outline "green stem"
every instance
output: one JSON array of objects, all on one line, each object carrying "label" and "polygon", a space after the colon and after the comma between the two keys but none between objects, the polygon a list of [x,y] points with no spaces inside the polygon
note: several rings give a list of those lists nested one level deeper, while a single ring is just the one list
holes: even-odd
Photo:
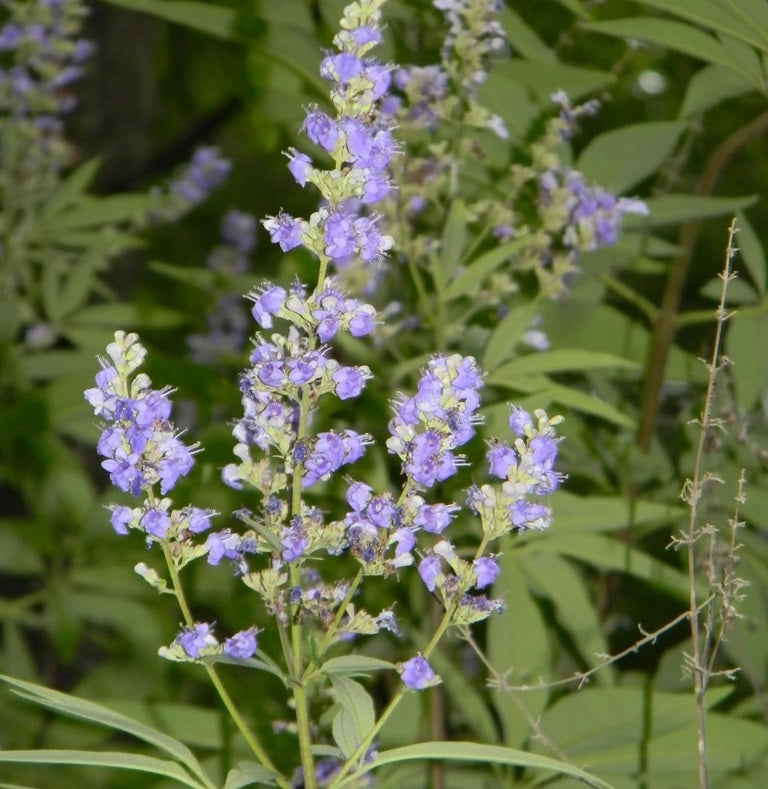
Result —
[{"label": "green stem", "polygon": [[[251,731],[222,682],[214,666],[203,661],[203,666],[227,711],[251,750],[262,765],[273,772],[278,783],[284,789],[290,789],[291,785],[279,772],[254,733]],[[194,626],[194,619],[182,587],[178,571],[167,541],[161,541],[162,548],[171,579],[172,588],[182,614],[185,624],[189,627]]]}]

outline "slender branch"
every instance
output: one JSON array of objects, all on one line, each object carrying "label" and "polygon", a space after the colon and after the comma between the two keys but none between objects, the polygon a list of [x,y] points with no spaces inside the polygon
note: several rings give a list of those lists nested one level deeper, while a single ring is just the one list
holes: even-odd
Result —
[{"label": "slender branch", "polygon": [[[227,711],[251,750],[262,765],[273,772],[278,783],[284,789],[290,789],[291,785],[279,772],[255,734],[245,721],[219,676],[214,665],[203,661],[203,666]],[[185,624],[189,627],[194,626],[194,620],[181,583],[179,573],[167,542],[162,540],[163,552],[170,575],[172,588],[182,614]]]},{"label": "slender branch", "polygon": [[[682,226],[677,244],[685,250],[673,263],[667,281],[661,304],[654,323],[638,423],[637,444],[645,453],[649,450],[654,433],[660,396],[668,357],[677,327],[677,315],[688,271],[701,224],[701,220],[691,220]],[[694,191],[698,196],[711,194],[720,175],[732,157],[750,141],[768,131],[768,112],[764,112],[732,134],[712,152]]]}]

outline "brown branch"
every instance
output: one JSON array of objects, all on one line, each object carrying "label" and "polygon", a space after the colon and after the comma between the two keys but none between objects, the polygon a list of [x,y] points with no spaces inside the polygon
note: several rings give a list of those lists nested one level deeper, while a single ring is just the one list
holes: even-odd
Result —
[{"label": "brown branch", "polygon": [[[677,243],[685,251],[673,262],[667,281],[661,304],[654,324],[649,351],[636,440],[638,446],[645,452],[649,451],[654,432],[667,361],[676,330],[679,307],[688,271],[701,225],[701,220],[690,220],[682,226]],[[751,140],[768,131],[768,112],[764,112],[726,138],[710,155],[694,191],[696,195],[711,195],[719,177],[732,157]]]}]

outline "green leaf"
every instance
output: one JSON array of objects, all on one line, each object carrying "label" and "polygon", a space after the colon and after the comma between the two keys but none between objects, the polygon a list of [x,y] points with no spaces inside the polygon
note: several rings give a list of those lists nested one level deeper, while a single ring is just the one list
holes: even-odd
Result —
[{"label": "green leaf", "polygon": [[442,296],[446,302],[458,297],[470,295],[490,273],[506,262],[529,242],[528,238],[524,237],[500,245],[476,258],[471,262],[449,283]]},{"label": "green leaf", "polygon": [[640,550],[629,546],[622,541],[593,534],[572,535],[560,532],[553,532],[546,535],[546,539],[534,540],[514,546],[518,552],[525,553],[529,551],[561,554],[605,570],[622,572],[642,580],[683,600],[688,597],[688,579],[686,574],[666,563],[660,561]]},{"label": "green leaf", "polygon": [[[538,606],[533,599],[526,585],[518,553],[511,549],[511,538],[502,540],[499,563],[501,572],[493,588],[493,595],[510,602],[500,615],[491,617],[488,623],[488,640],[487,653],[491,664],[503,676],[509,671],[515,684],[531,683],[548,670],[550,662],[550,654],[547,629]],[[545,706],[549,692],[545,690],[536,690],[522,697],[503,692],[494,693],[492,700],[503,726],[505,745],[516,746],[523,744],[531,733],[529,719],[536,719]],[[520,706],[528,710],[529,718],[523,715]]]},{"label": "green leaf", "polygon": [[[709,63],[718,64],[734,70],[753,81],[754,75],[744,69],[741,63],[735,60],[725,47],[715,38],[700,30],[687,24],[675,21],[650,17],[635,17],[598,22],[587,23],[582,25],[587,30],[627,40],[637,40],[659,45],[694,57]],[[762,87],[757,82],[754,87]]]},{"label": "green leaf", "polygon": [[0,762],[9,762],[33,764],[80,765],[86,766],[109,767],[148,773],[173,779],[184,785],[198,789],[208,789],[210,784],[195,780],[177,763],[137,754],[105,751],[99,752],[72,750],[41,749],[37,750],[0,750]]},{"label": "green leaf", "polygon": [[396,666],[392,663],[378,658],[355,654],[351,654],[332,658],[323,663],[319,670],[320,672],[331,675],[342,675],[351,676],[356,674],[360,674],[364,675],[374,671],[383,670],[394,670]]},{"label": "green leaf", "polygon": [[20,361],[21,371],[25,378],[32,380],[44,381],[54,379],[64,375],[75,373],[89,376],[97,369],[93,356],[74,350],[48,350],[50,351],[29,352]]},{"label": "green leaf", "polygon": [[632,124],[606,132],[591,140],[579,157],[576,167],[590,179],[615,193],[624,193],[654,173],[673,152],[678,139],[689,124],[682,121],[665,121],[648,123]]},{"label": "green leaf", "polygon": [[673,224],[694,219],[704,219],[732,214],[753,204],[757,201],[757,195],[734,197],[717,197],[677,194],[668,194],[645,200],[649,210],[649,217],[627,217],[624,224],[627,228],[643,226],[654,227],[667,224]]},{"label": "green leaf", "polygon": [[375,712],[372,698],[360,684],[346,677],[338,675],[331,675],[331,680],[336,693],[340,708],[333,721],[332,726],[333,737],[345,757],[351,756],[367,734],[371,731],[375,723]]},{"label": "green leaf", "polygon": [[768,385],[768,367],[757,361],[757,355],[762,353],[760,349],[768,348],[768,303],[764,300],[763,307],[766,311],[762,314],[743,314],[737,313],[729,319],[726,340],[727,354],[733,363],[730,373],[734,383],[738,403],[744,414],[752,411],[759,398]]},{"label": "green leaf", "polygon": [[147,328],[168,328],[182,325],[186,319],[182,314],[174,310],[152,305],[150,310],[144,310],[138,304],[124,302],[91,305],[71,316],[67,322],[67,326],[86,328],[100,328],[111,329],[122,328],[130,330],[140,327]]},{"label": "green leaf", "polygon": [[171,22],[176,23],[221,39],[230,40],[234,39],[234,28],[235,12],[231,9],[203,2],[195,2],[191,0],[104,0],[113,5],[125,8],[132,11],[146,13]]},{"label": "green leaf", "polygon": [[200,267],[194,267],[174,265],[158,261],[151,261],[147,264],[149,269],[164,276],[187,285],[191,285],[203,289],[208,289],[213,285],[215,274],[211,269]]},{"label": "green leaf", "polygon": [[534,94],[540,104],[551,107],[550,96],[559,89],[563,89],[574,102],[581,98],[607,87],[614,82],[615,76],[611,73],[594,69],[574,67],[557,62],[532,61],[515,59],[498,63],[493,73],[505,83],[519,83]]},{"label": "green leaf", "polygon": [[526,59],[534,61],[557,61],[553,52],[531,27],[527,25],[521,16],[506,4],[502,9],[499,19],[514,51]]},{"label": "green leaf", "polygon": [[704,112],[726,99],[741,95],[754,89],[753,82],[742,75],[722,66],[714,65],[707,65],[697,72],[688,82],[684,99],[678,117],[688,118]]},{"label": "green leaf", "polygon": [[[378,753],[371,762],[366,763],[356,772],[355,777],[384,765],[417,760],[460,761],[483,763],[491,765],[507,765],[540,769],[580,779],[596,789],[614,789],[610,784],[595,776],[568,763],[506,747],[469,742],[452,741],[450,742],[426,742],[392,749]],[[352,785],[354,778],[341,783],[340,786]]]},{"label": "green leaf", "polygon": [[466,245],[467,237],[467,215],[466,208],[462,200],[456,199],[451,204],[443,230],[439,256],[433,269],[433,274],[436,288],[439,293],[443,292],[447,283],[451,278],[459,264]]},{"label": "green leaf", "polygon": [[442,679],[442,684],[449,698],[451,707],[460,714],[464,723],[470,728],[477,739],[490,744],[498,744],[499,740],[498,729],[490,710],[486,695],[479,692],[467,679],[462,671],[456,667],[450,659],[436,650],[430,657],[430,662],[432,666]]},{"label": "green leaf", "polygon": [[[657,527],[678,521],[687,514],[687,509],[681,505],[675,506],[643,500],[635,500],[630,504],[629,500],[618,497],[594,496],[578,496],[559,489],[552,495],[550,502],[554,512],[557,529],[567,533],[587,534],[597,532],[610,532],[619,531],[630,527],[649,526]],[[533,531],[520,534],[518,542],[523,542],[538,537]]]},{"label": "green leaf", "polygon": [[[555,554],[530,554],[521,566],[525,575],[531,578],[538,594],[552,601],[559,625],[571,635],[571,642],[578,651],[587,666],[592,667],[600,663],[599,655],[607,654],[609,650],[607,643],[603,636],[601,624],[593,601],[587,593],[585,586],[585,580],[568,561]],[[611,676],[610,669],[595,673],[594,680],[599,683]],[[556,513],[558,528],[562,526],[559,512]]]},{"label": "green leaf", "polygon": [[767,264],[762,244],[757,234],[744,213],[737,212],[737,242],[740,258],[748,272],[757,290],[761,295],[765,293]]},{"label": "green leaf", "polygon": [[644,0],[645,4],[689,20],[701,26],[705,26],[715,31],[726,34],[768,52],[768,7],[763,0]]},{"label": "green leaf", "polygon": [[[166,753],[185,766],[195,775],[204,775],[202,768],[194,755],[186,745],[162,732],[96,703],[5,675],[0,674],[0,681],[10,686],[14,693],[34,703],[57,711],[61,713],[130,734],[139,739]],[[196,782],[189,786],[198,786]]]},{"label": "green leaf", "polygon": [[533,400],[539,395],[549,401],[570,407],[576,410],[599,417],[620,426],[631,429],[635,429],[635,421],[617,408],[596,396],[588,394],[574,388],[558,385],[554,385],[532,395]]},{"label": "green leaf", "polygon": [[41,216],[41,226],[46,233],[55,239],[63,232],[75,229],[80,229],[107,224],[128,222],[141,219],[151,206],[153,198],[147,195],[128,193],[104,197],[96,197],[85,195],[76,203],[65,210]]},{"label": "green leaf", "polygon": [[275,783],[272,773],[261,765],[253,762],[241,762],[227,774],[226,780],[223,789],[238,789],[255,784],[273,786]]},{"label": "green leaf", "polygon": [[56,188],[49,193],[42,210],[43,215],[52,215],[77,202],[95,177],[101,162],[97,157],[85,162],[74,170],[65,178],[57,184]]},{"label": "green leaf", "polygon": [[537,313],[538,307],[537,303],[530,303],[511,308],[509,313],[502,319],[492,332],[488,340],[483,357],[482,366],[486,372],[494,372],[498,365],[514,353],[515,349],[523,334],[528,328]]},{"label": "green leaf", "polygon": [[603,368],[619,368],[638,369],[637,363],[612,354],[575,348],[561,349],[533,353],[518,357],[496,368],[493,373],[487,376],[486,383],[493,385],[514,385],[515,376],[523,376],[533,374],[544,374],[558,372],[567,372]]}]

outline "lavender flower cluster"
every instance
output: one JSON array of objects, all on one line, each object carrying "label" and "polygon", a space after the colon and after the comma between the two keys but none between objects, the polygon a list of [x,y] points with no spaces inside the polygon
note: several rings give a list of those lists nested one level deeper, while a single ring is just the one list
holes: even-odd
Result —
[{"label": "lavender flower cluster", "polygon": [[[173,545],[173,559],[176,570],[206,553],[208,548],[195,543],[194,537],[209,530],[215,511],[191,506],[174,509],[172,500],[166,496],[192,468],[197,445],[187,446],[181,440],[170,419],[172,407],[169,388],[155,390],[146,374],[136,373],[146,359],[146,350],[140,343],[137,335],[118,331],[107,349],[107,359],[100,359],[102,369],[96,376],[96,386],[85,391],[85,398],[105,425],[96,449],[104,459],[102,466],[109,473],[112,484],[124,493],[145,499],[141,506],[111,505],[111,523],[117,533],[123,535],[134,529],[144,534],[148,544]],[[209,626],[189,623],[165,655],[177,659],[195,659],[203,655],[223,653],[230,657],[250,657],[256,649],[255,627],[236,634],[220,645],[213,636]],[[136,572],[161,591],[167,591],[166,581],[143,563],[136,566]]]},{"label": "lavender flower cluster", "polygon": [[308,139],[331,157],[333,168],[324,170],[314,165],[309,156],[292,148],[288,152],[290,171],[299,185],[313,184],[320,193],[323,202],[307,221],[282,212],[266,219],[264,223],[273,241],[285,252],[302,245],[319,259],[323,267],[330,260],[338,271],[355,263],[369,266],[380,262],[392,245],[392,238],[380,232],[377,215],[368,213],[369,207],[383,200],[390,193],[391,183],[387,168],[397,149],[391,130],[392,122],[379,112],[379,104],[390,86],[390,69],[370,56],[369,52],[381,39],[380,1],[349,5],[345,10],[341,31],[333,39],[338,52],[327,54],[320,66],[321,75],[331,83],[330,96],[337,117],[332,117],[316,106],[309,108],[302,128]]},{"label": "lavender flower cluster", "polygon": [[[166,495],[191,468],[197,446],[185,446],[170,420],[170,389],[154,390],[145,374],[134,375],[146,355],[136,336],[117,333],[93,388],[84,394],[105,425],[98,447],[113,484],[126,493],[146,498],[141,507],[112,506],[112,524],[117,532],[142,531],[149,545],[159,543],[175,570],[203,556],[211,566],[228,560],[247,587],[255,591],[282,628],[312,618],[324,632],[324,648],[347,635],[399,630],[391,608],[372,615],[350,603],[357,583],[365,576],[396,576],[414,564],[427,590],[442,603],[448,625],[474,623],[501,609],[502,603],[485,595],[500,571],[491,543],[512,530],[547,528],[552,514],[542,500],[560,484],[554,465],[557,449],[556,418],[513,409],[508,420],[515,438],[511,445],[493,442],[486,453],[491,474],[501,482],[469,488],[466,510],[454,502],[437,500],[436,488],[468,462],[460,451],[473,437],[478,425],[482,374],[474,358],[457,354],[436,355],[429,361],[412,396],[399,395],[393,402],[386,450],[400,460],[403,478],[400,494],[378,493],[368,484],[346,477],[346,514],[335,520],[305,497],[362,457],[372,437],[344,425],[327,431],[316,425],[319,400],[332,396],[346,402],[360,397],[372,372],[364,365],[343,365],[333,357],[330,344],[341,332],[360,339],[373,333],[378,315],[372,306],[347,294],[333,273],[354,261],[369,264],[382,259],[393,241],[379,230],[379,217],[365,212],[392,189],[387,168],[396,149],[389,120],[378,111],[390,81],[389,70],[368,54],[381,37],[380,0],[349,4],[334,42],[338,51],[325,56],[320,71],[330,82],[336,119],[311,106],[302,127],[310,140],[331,156],[332,170],[322,170],[296,149],[289,150],[289,168],[299,184],[313,183],[324,200],[308,221],[281,213],[263,222],[273,239],[285,252],[301,245],[318,259],[318,281],[312,289],[298,281],[286,288],[266,281],[249,293],[252,316],[262,330],[254,337],[249,366],[240,377],[243,414],[233,428],[236,461],[222,469],[222,481],[234,489],[252,488],[262,494],[258,512],[243,508],[234,515],[247,529],[209,531],[214,512],[189,506],[176,510]],[[177,660],[194,660],[220,654],[239,659],[252,657],[258,643],[253,625],[220,642],[209,623],[188,621],[162,655]],[[358,580],[325,581],[311,559],[348,552],[359,564]],[[425,651],[398,666],[406,688],[421,689],[439,682]],[[214,154],[177,190],[188,202],[221,174]],[[225,241],[245,255],[252,244],[252,225],[240,215],[230,216],[223,229]],[[454,519],[477,514],[481,529],[479,545],[471,550],[451,533]],[[142,563],[136,572],[163,591],[166,581]],[[250,556],[268,555],[268,566],[252,570]]]},{"label": "lavender flower cluster", "polygon": [[23,135],[29,138],[28,156],[44,157],[54,169],[61,165],[61,141],[62,121],[59,116],[72,110],[76,101],[69,88],[82,74],[82,65],[94,51],[91,42],[78,37],[87,9],[80,0],[29,0],[25,2],[12,2],[6,0],[2,3],[11,13],[0,29],[0,53],[10,53],[11,65],[0,69],[0,113],[8,116]]}]

